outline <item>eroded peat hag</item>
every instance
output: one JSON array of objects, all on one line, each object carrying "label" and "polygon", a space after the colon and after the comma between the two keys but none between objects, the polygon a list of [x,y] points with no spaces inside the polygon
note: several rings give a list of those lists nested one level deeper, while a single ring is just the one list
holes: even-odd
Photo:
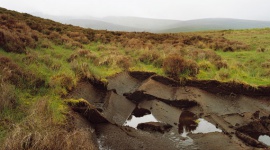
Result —
[{"label": "eroded peat hag", "polygon": [[21,13],[0,8],[0,149],[11,150],[20,149],[143,149],[247,149],[266,148],[268,144],[270,103],[269,99],[270,67],[269,29],[235,30],[173,34],[169,33],[157,34],[142,32],[118,32],[93,30],[67,25]]},{"label": "eroded peat hag", "polygon": [[[268,147],[259,136],[268,135],[268,115],[270,112],[269,104],[270,105],[269,97],[248,97],[239,93],[237,96],[232,97],[231,95],[208,92],[199,86],[186,86],[176,81],[162,77],[158,77],[153,74],[140,77],[138,72],[132,76],[130,72],[124,72],[108,78],[108,90],[105,92],[100,104],[100,110],[95,110],[109,122],[92,122],[95,128],[95,132],[98,140],[102,147],[112,149],[119,149],[118,143],[121,143],[121,149],[150,149],[164,147],[171,145],[165,149],[201,149],[205,148],[210,149],[244,149],[263,148]],[[89,90],[89,95],[96,95],[95,90]],[[163,142],[156,145],[152,142],[159,142],[160,140]],[[261,127],[264,131],[255,131]],[[89,104],[94,100],[88,99]],[[216,142],[213,142],[216,138],[220,139]],[[257,133],[255,138],[252,132]],[[75,94],[74,93],[68,96],[72,97]],[[252,126],[252,128],[245,126]]]}]

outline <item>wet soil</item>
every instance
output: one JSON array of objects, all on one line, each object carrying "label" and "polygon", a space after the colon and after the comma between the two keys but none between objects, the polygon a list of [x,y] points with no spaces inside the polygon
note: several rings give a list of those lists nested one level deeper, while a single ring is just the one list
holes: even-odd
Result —
[{"label": "wet soil", "polygon": [[[269,118],[270,110],[270,87],[260,87],[256,89],[243,84],[233,83],[222,83],[215,81],[185,81],[181,83],[165,77],[158,76],[153,73],[137,72],[124,72],[108,78],[108,83],[107,90],[96,88],[94,84],[90,82],[81,82],[70,94],[67,98],[83,98],[89,102],[93,111],[98,113],[98,118],[105,118],[107,122],[93,122],[97,139],[99,149],[202,149],[251,149],[268,148],[267,144],[262,140],[258,141],[260,136],[270,136],[270,122]],[[132,121],[133,117],[142,118],[147,115],[152,115],[156,120],[154,123],[147,119],[142,121],[139,127],[135,125],[130,128],[126,121]],[[87,113],[80,108],[76,108],[78,112],[87,118]],[[93,116],[87,119],[96,117],[91,114],[88,114]]]}]

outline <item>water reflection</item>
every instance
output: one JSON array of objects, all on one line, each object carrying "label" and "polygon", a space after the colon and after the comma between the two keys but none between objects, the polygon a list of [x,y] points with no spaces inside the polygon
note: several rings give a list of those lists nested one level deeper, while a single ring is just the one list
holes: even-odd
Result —
[{"label": "water reflection", "polygon": [[198,124],[196,121],[198,119],[196,115],[193,113],[189,111],[183,111],[180,116],[179,120],[178,129],[179,134],[180,134],[193,131],[194,130],[197,128]]},{"label": "water reflection", "polygon": [[218,132],[222,132],[222,130],[217,128],[217,127],[209,122],[202,118],[197,118],[197,117],[194,113],[187,111],[185,111],[181,113],[179,120],[178,131],[181,136],[186,137],[187,137],[187,134],[191,132],[192,133],[203,133]]},{"label": "water reflection", "polygon": [[199,119],[195,122],[198,122],[198,124],[197,128],[193,131],[191,132],[194,133],[203,133],[218,132],[222,132],[222,130],[217,128],[217,127],[209,122],[202,118]]},{"label": "water reflection", "polygon": [[137,128],[138,124],[142,123],[151,122],[158,122],[158,120],[151,114],[147,114],[149,115],[145,115],[141,117],[137,117],[133,115],[131,115],[131,116],[124,124],[124,126],[129,126],[135,128]]},{"label": "water reflection", "polygon": [[269,146],[270,146],[270,137],[267,135],[261,135],[260,137],[259,135],[258,141],[259,141]]}]

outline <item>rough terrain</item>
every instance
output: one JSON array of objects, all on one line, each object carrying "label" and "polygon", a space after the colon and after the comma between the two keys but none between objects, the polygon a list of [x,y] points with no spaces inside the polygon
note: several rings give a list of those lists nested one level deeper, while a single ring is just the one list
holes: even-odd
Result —
[{"label": "rough terrain", "polygon": [[[254,95],[248,94],[243,94],[231,91],[234,88],[223,88],[229,85],[220,86],[213,90],[214,84],[207,89],[198,83],[193,85],[188,82],[181,84],[168,78],[157,76],[153,73],[139,72],[123,72],[109,78],[108,81],[107,90],[99,88],[89,82],[82,82],[72,91],[68,97],[78,99],[83,98],[92,106],[87,108],[79,107],[72,107],[73,109],[86,117],[94,126],[98,145],[100,149],[223,149],[230,150],[267,148],[268,146],[258,141],[259,135],[266,135],[270,136],[270,122],[269,118],[270,110],[270,97],[259,93],[264,89],[253,89]],[[147,122],[139,125],[138,129],[127,126],[125,126],[125,122],[131,119],[131,115],[140,116],[151,113],[160,123]],[[207,131],[197,133],[200,123],[196,122],[199,118],[215,127],[216,132]],[[85,113],[91,111],[96,113]],[[105,121],[99,121],[100,119]]]}]

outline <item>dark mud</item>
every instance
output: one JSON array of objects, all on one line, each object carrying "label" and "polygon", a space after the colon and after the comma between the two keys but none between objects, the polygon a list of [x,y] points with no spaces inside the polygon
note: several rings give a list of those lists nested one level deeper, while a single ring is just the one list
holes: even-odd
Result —
[{"label": "dark mud", "polygon": [[[270,126],[269,118],[270,110],[270,92],[269,87],[264,87],[254,88],[243,84],[233,83],[222,83],[215,81],[193,81],[185,80],[180,82],[164,77],[158,76],[153,73],[137,72],[124,72],[108,78],[108,82],[107,91],[102,88],[95,88],[94,83],[84,82],[81,83],[70,93],[69,98],[82,98],[88,101],[92,106],[90,110],[83,107],[71,107],[81,114],[91,122],[95,124],[95,132],[100,149],[227,149],[245,149],[268,148],[267,144],[261,141],[262,138],[266,139],[270,134],[269,130]],[[95,122],[89,118],[95,119],[102,118],[107,121],[102,122]]]},{"label": "dark mud", "polygon": [[258,97],[260,96],[265,97],[265,96],[269,97],[270,95],[270,87],[263,86],[253,87],[252,86],[241,83],[233,82],[225,82],[225,83],[213,80],[195,81],[197,80],[187,80],[185,84],[185,86],[189,86],[196,87],[209,92],[214,93],[218,93],[226,95],[231,95],[235,94],[240,95],[244,95],[252,97]]}]

